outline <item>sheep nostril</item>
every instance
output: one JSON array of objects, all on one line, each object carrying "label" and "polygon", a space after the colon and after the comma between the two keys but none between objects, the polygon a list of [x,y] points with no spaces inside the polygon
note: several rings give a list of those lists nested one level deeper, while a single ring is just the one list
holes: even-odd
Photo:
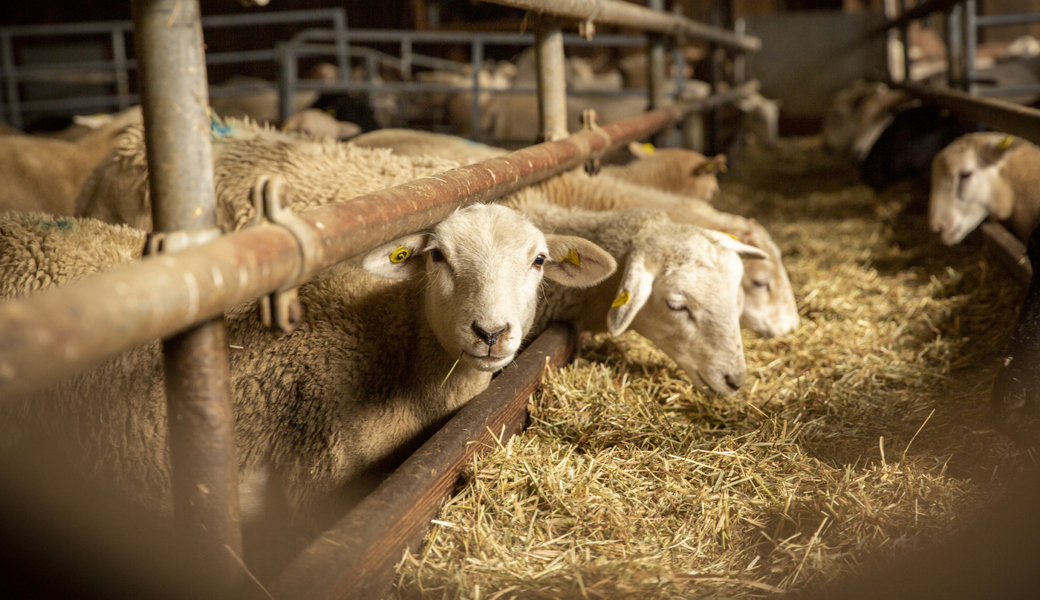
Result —
[{"label": "sheep nostril", "polygon": [[482,328],[474,321],[470,327],[480,340],[490,347],[491,347],[498,343],[498,338],[509,329],[508,325],[492,332],[490,332]]},{"label": "sheep nostril", "polygon": [[730,374],[726,374],[724,378],[727,385],[734,391],[739,390],[743,383],[735,380]]}]

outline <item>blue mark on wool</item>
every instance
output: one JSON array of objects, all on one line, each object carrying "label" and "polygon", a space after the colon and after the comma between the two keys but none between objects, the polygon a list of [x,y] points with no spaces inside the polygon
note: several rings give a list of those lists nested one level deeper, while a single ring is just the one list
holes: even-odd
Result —
[{"label": "blue mark on wool", "polygon": [[57,228],[58,230],[65,231],[72,229],[74,225],[74,221],[71,219],[59,219],[54,221],[50,221],[38,220],[34,221],[40,228],[44,229]]},{"label": "blue mark on wool", "polygon": [[211,122],[211,131],[218,136],[226,136],[232,134],[232,128],[229,126],[218,122],[217,120],[213,119]]}]

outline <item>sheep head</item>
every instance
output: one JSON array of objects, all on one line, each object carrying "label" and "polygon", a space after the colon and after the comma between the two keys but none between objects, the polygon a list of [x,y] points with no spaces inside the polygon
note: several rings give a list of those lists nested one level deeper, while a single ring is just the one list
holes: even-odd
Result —
[{"label": "sheep head", "polygon": [[929,202],[929,220],[932,231],[940,234],[943,243],[950,245],[957,244],[991,214],[1000,220],[1011,216],[1012,204],[1012,194],[1000,171],[1010,151],[1020,146],[1023,142],[1011,136],[1000,133],[977,133],[962,136],[941,151],[934,159],[932,165],[932,184]]},{"label": "sheep head", "polygon": [[651,341],[672,358],[699,387],[708,387],[724,397],[733,394],[746,381],[746,368],[740,331],[740,315],[742,311],[741,282],[744,270],[742,258],[766,258],[764,251],[739,242],[724,234],[702,230],[692,225],[670,224],[662,230],[639,240],[634,251],[628,256],[616,298],[607,316],[608,329],[612,335],[619,335],[630,327]]},{"label": "sheep head", "polygon": [[425,315],[437,339],[449,354],[460,357],[465,364],[482,371],[497,371],[511,362],[533,323],[542,279],[547,278],[563,285],[582,287],[597,284],[615,271],[616,263],[610,254],[583,238],[542,234],[525,216],[503,206],[475,204],[459,210],[426,233],[410,235],[372,250],[364,259],[363,266],[369,273],[392,279],[425,277]]}]

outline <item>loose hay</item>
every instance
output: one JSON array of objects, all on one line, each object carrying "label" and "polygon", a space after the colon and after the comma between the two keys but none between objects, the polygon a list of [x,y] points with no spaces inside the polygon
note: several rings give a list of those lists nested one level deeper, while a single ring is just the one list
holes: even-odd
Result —
[{"label": "loose hay", "polygon": [[822,153],[817,140],[787,140],[778,150],[753,149],[742,170],[724,182],[720,208],[760,218],[784,252],[804,320],[796,333],[770,341],[745,333],[749,381],[734,398],[720,399],[695,392],[671,360],[633,333],[616,340],[600,335],[584,343],[576,363],[548,377],[532,400],[528,431],[472,464],[460,493],[446,504],[420,552],[403,558],[393,598],[618,598],[763,597],[829,579],[882,554],[940,539],[969,520],[1028,461],[987,425],[988,395],[1000,350],[1023,292],[999,266],[989,264],[977,242],[946,249],[927,230],[918,190],[905,187],[876,198],[848,167]]}]

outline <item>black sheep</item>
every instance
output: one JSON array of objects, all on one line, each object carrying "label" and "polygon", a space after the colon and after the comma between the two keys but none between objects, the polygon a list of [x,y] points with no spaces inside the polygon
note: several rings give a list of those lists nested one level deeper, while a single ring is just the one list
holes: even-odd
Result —
[{"label": "black sheep", "polygon": [[[992,405],[998,428],[1017,440],[1027,443],[1032,443],[1039,440],[1040,408],[1040,279],[1034,274],[1021,308],[1017,321],[1009,338],[1002,366],[994,382],[992,393]],[[1027,254],[1035,270],[1040,263],[1040,228],[1035,228],[1028,240]]]},{"label": "black sheep", "polygon": [[904,179],[929,177],[932,160],[940,151],[957,138],[972,130],[952,116],[948,111],[926,104],[900,110],[894,115],[893,120],[883,132],[871,148],[861,167],[864,181],[878,193],[898,181]]}]

